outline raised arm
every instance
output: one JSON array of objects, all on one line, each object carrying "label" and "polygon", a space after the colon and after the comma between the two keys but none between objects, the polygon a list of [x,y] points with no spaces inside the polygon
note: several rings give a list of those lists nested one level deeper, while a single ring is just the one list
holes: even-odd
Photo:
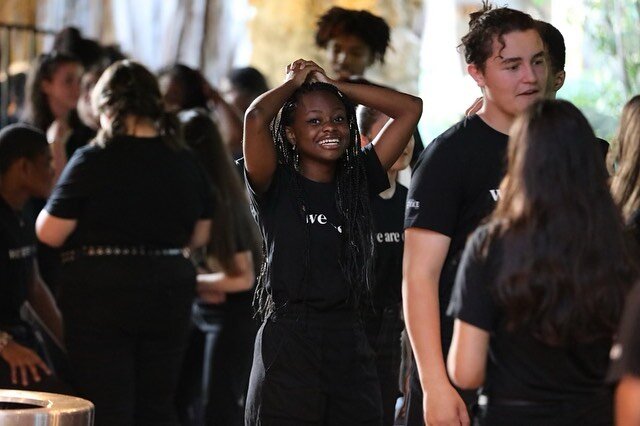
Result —
[{"label": "raised arm", "polygon": [[[393,165],[404,149],[412,136],[422,113],[422,100],[418,97],[396,91],[388,88],[371,85],[329,80],[328,82],[334,85],[352,101],[380,111],[391,118],[373,141],[375,151],[384,168],[388,169]],[[323,78],[319,76],[319,81]]]},{"label": "raised arm", "polygon": [[250,182],[255,191],[262,193],[268,189],[277,165],[277,157],[276,150],[269,127],[271,122],[285,102],[306,80],[311,72],[325,72],[313,62],[300,59],[288,65],[285,83],[263,94],[254,100],[245,113],[244,128],[244,138],[243,151],[245,162],[245,168]]}]

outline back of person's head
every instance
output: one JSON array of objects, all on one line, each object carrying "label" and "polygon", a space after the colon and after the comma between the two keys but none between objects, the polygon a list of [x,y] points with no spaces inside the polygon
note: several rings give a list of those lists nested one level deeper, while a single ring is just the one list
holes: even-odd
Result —
[{"label": "back of person's head", "polygon": [[537,20],[536,25],[544,44],[546,46],[549,57],[550,72],[553,74],[564,71],[566,58],[566,49],[563,35],[558,29],[551,24],[543,21]]},{"label": "back of person's head", "polygon": [[257,263],[259,256],[260,239],[253,219],[250,212],[248,200],[242,182],[217,126],[205,110],[196,109],[181,112],[179,116],[186,144],[191,148],[209,176],[216,195],[216,205],[208,250],[223,267],[225,271],[233,273],[237,272],[237,266],[234,260],[234,255],[241,251],[251,250]]},{"label": "back of person's head", "polygon": [[473,64],[481,70],[484,70],[486,61],[492,56],[494,39],[504,47],[503,35],[518,31],[525,31],[536,28],[535,22],[531,16],[523,12],[505,7],[494,8],[487,1],[483,1],[483,5],[482,9],[471,14],[469,24],[469,31],[462,39],[461,47],[467,64]]},{"label": "back of person's head", "polygon": [[49,104],[48,98],[42,87],[44,81],[51,81],[58,70],[63,65],[71,63],[80,64],[79,60],[75,57],[69,54],[55,51],[48,53],[40,54],[32,63],[27,78],[25,108],[23,120],[33,125],[41,130],[46,131],[55,118]]},{"label": "back of person's head", "polygon": [[76,27],[65,27],[55,35],[53,46],[53,50],[63,52],[74,56],[80,60],[84,67],[88,68],[94,65],[100,61],[103,55],[102,47],[96,41],[84,38]]},{"label": "back of person's head", "polygon": [[496,232],[503,237],[505,247],[499,276],[494,290],[501,307],[505,310],[507,328],[513,331],[523,329],[547,344],[562,345],[611,337],[617,325],[626,292],[634,276],[624,240],[621,218],[608,189],[608,175],[595,141],[593,130],[581,112],[568,101],[539,100],[515,121],[510,134],[508,153],[508,170],[500,188],[500,198],[493,216]]},{"label": "back of person's head", "polygon": [[371,140],[373,139],[371,132],[373,128],[375,123],[384,115],[379,111],[373,108],[362,105],[358,105],[356,112],[358,126],[360,134]]},{"label": "back of person's head", "polygon": [[0,176],[4,175],[17,160],[23,158],[33,160],[38,156],[47,152],[48,148],[48,143],[45,134],[35,127],[21,123],[5,126],[0,132]]},{"label": "back of person's head", "polygon": [[626,103],[623,109],[617,134],[615,141],[616,153],[614,154],[616,171],[612,183],[612,192],[617,203],[622,210],[624,216],[627,220],[640,209],[640,95],[636,95]]},{"label": "back of person's head", "polygon": [[318,19],[316,30],[315,40],[318,47],[325,48],[331,39],[343,34],[356,36],[364,42],[370,49],[373,55],[373,59],[384,63],[384,57],[390,41],[390,30],[389,26],[385,20],[365,10],[353,10],[337,7],[333,7],[324,14]]},{"label": "back of person's head", "polygon": [[266,79],[260,71],[253,67],[244,67],[240,68],[234,68],[227,74],[227,78],[231,86],[238,90],[242,91],[245,93],[253,95],[256,97],[269,90]]},{"label": "back of person's head", "polygon": [[199,71],[182,64],[175,64],[162,69],[158,73],[158,78],[160,82],[162,93],[167,109],[173,111],[180,111],[188,109],[199,108],[207,109],[207,97],[204,90],[205,79]]},{"label": "back of person's head", "polygon": [[156,78],[151,72],[139,63],[129,60],[117,61],[103,72],[95,86],[92,95],[92,103],[93,109],[99,116],[103,114],[109,117],[111,125],[102,128],[95,142],[101,145],[106,145],[112,140],[114,136],[127,134],[127,128],[126,121],[129,116],[151,120],[168,146],[178,148],[182,146],[182,140],[179,124],[175,116],[164,111],[164,105]]}]

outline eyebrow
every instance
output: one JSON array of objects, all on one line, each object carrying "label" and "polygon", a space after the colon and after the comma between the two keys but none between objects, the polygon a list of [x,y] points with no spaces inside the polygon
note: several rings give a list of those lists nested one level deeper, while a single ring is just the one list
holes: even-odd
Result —
[{"label": "eyebrow", "polygon": [[[523,60],[521,57],[515,57],[505,58],[501,56],[496,57],[501,59],[501,64],[508,64],[515,63],[519,62]],[[544,56],[544,51],[542,50],[532,56],[532,59],[535,59],[541,56]]]},{"label": "eyebrow", "polygon": [[[322,113],[325,111],[323,110],[313,109],[315,110],[307,110],[306,113]],[[334,113],[338,111],[342,111],[346,112],[345,108],[341,107],[337,107],[331,112]]]}]

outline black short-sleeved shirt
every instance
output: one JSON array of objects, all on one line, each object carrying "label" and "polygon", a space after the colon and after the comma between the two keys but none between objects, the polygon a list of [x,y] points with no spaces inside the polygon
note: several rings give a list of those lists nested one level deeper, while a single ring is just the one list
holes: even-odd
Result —
[{"label": "black short-sleeved shirt", "polygon": [[13,210],[5,200],[0,195],[0,330],[5,326],[13,326],[23,324],[20,314],[20,310],[27,297],[28,283],[34,273],[33,266],[36,252],[35,237],[32,229],[19,212]]},{"label": "black short-sleeved shirt", "polygon": [[[285,166],[278,165],[269,188],[264,194],[257,196],[247,181],[252,205],[255,209],[266,246],[266,253],[269,270],[266,286],[271,292],[276,306],[304,303],[310,308],[320,311],[347,309],[351,308],[349,303],[351,286],[346,281],[340,265],[342,246],[342,221],[336,205],[336,184],[315,182],[298,174],[303,193],[305,212],[301,212],[298,206],[294,180],[296,172]],[[367,174],[370,194],[378,194],[390,185],[373,147],[369,145],[362,150]],[[306,243],[305,234],[308,230],[309,254],[308,276],[305,281]]]},{"label": "black short-sleeved shirt", "polygon": [[[458,319],[490,333],[490,339],[484,391],[490,398],[528,401],[557,402],[565,400],[604,400],[606,408],[611,396],[605,382],[611,338],[597,340],[593,342],[563,346],[550,346],[535,338],[525,330],[507,331],[504,322],[504,311],[494,297],[492,287],[497,281],[503,259],[508,250],[504,248],[501,239],[497,238],[490,242],[485,256],[483,250],[489,237],[489,224],[477,229],[470,238],[464,250],[448,312]],[[604,414],[610,412],[610,404]]]},{"label": "black short-sleeved shirt", "polygon": [[371,208],[374,226],[375,258],[374,263],[375,277],[373,297],[373,303],[376,310],[401,302],[402,266],[404,239],[404,213],[408,190],[397,182],[393,196],[389,199],[384,199],[378,195],[371,198]]},{"label": "black short-sleeved shirt", "polygon": [[182,247],[188,244],[196,221],[201,218],[212,217],[214,202],[211,188],[205,173],[189,150],[175,150],[165,145],[159,137],[143,138],[128,136],[118,136],[104,148],[93,145],[80,148],[74,155],[63,172],[45,208],[51,215],[62,218],[78,220],[77,227],[66,243],[67,248],[85,245],[144,245],[162,247]]},{"label": "black short-sleeved shirt", "polygon": [[625,311],[621,324],[616,343],[611,350],[611,365],[609,375],[610,382],[616,382],[626,375],[640,377],[640,285],[637,284],[627,299]]},{"label": "black short-sleeved shirt", "polygon": [[439,285],[440,314],[442,347],[445,356],[449,349],[453,328],[453,320],[445,314],[450,297],[460,256],[468,236],[493,209],[499,197],[498,187],[505,173],[506,153],[508,136],[490,127],[479,116],[475,115],[464,119],[436,138],[431,144],[426,147],[415,167],[411,181],[407,202],[405,218],[405,228],[421,228],[437,232],[451,238],[450,246],[441,273]]}]

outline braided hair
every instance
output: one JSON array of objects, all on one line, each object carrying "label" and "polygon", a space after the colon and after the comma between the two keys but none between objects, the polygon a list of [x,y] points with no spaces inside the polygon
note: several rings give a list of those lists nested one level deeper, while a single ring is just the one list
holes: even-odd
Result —
[{"label": "braided hair", "polygon": [[129,60],[121,60],[108,67],[97,82],[92,95],[92,102],[93,108],[98,114],[107,112],[112,118],[111,126],[100,131],[94,142],[101,146],[105,146],[112,142],[114,136],[127,134],[126,119],[129,116],[152,119],[166,145],[175,149],[183,148],[183,143],[179,122],[176,115],[164,111],[164,104],[156,78],[152,73],[139,63]]},{"label": "braided hair", "polygon": [[[342,245],[340,255],[340,265],[346,281],[351,287],[351,302],[356,306],[361,306],[365,302],[369,302],[372,288],[374,243],[366,173],[363,158],[360,154],[360,136],[358,130],[354,104],[333,85],[321,82],[303,83],[284,104],[279,113],[271,123],[271,133],[276,147],[278,163],[292,170],[290,184],[295,194],[299,216],[305,228],[304,237],[305,241],[303,289],[308,285],[310,264],[310,247],[309,226],[305,219],[306,215],[305,196],[293,146],[288,140],[286,134],[286,127],[292,124],[298,103],[303,95],[319,91],[325,91],[334,95],[345,106],[349,131],[349,140],[346,150],[338,160],[335,174],[336,192],[335,198],[337,209],[343,224],[342,231]],[[265,282],[270,274],[266,253],[266,247],[262,246],[265,254],[254,298],[254,304],[259,314],[266,316],[276,308],[270,295],[265,288]]]}]

